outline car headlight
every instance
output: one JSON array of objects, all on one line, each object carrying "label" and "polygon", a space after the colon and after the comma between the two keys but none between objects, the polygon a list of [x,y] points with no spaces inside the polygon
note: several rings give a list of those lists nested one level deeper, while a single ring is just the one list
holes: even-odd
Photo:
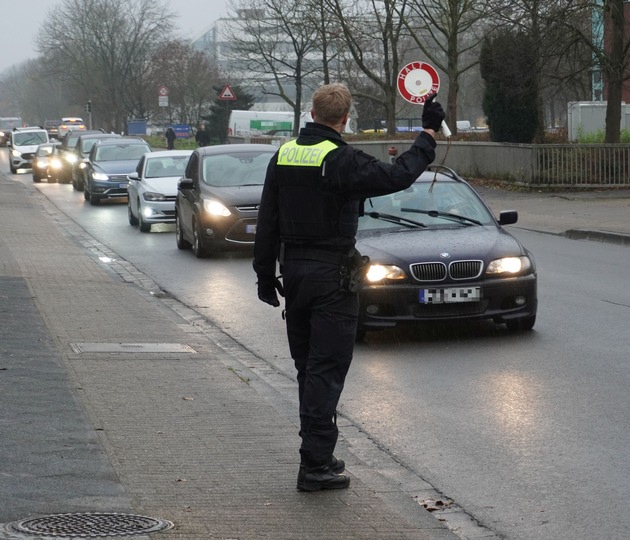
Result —
[{"label": "car headlight", "polygon": [[78,161],[78,157],[74,154],[66,154],[65,157],[66,161],[71,164],[73,164],[77,162]]},{"label": "car headlight", "polygon": [[17,150],[13,149],[12,148],[11,155],[15,157],[21,157],[21,152]]},{"label": "car headlight", "polygon": [[143,195],[144,200],[149,201],[164,201],[166,200],[166,196],[160,193],[152,192],[144,192]]},{"label": "car headlight", "polygon": [[204,199],[204,208],[206,212],[214,216],[228,217],[232,214],[229,209],[224,205],[220,202],[215,200],[209,199]]},{"label": "car headlight", "polygon": [[45,169],[47,166],[47,162],[46,160],[38,159],[36,162],[36,166],[41,169]]},{"label": "car headlight", "polygon": [[518,257],[509,257],[493,260],[488,266],[485,274],[494,275],[505,274],[514,275],[527,273],[531,268],[531,262],[528,257],[524,256]]},{"label": "car headlight", "polygon": [[62,167],[62,163],[60,159],[58,158],[52,158],[50,161],[49,166],[53,169],[59,169]]},{"label": "car headlight", "polygon": [[95,172],[92,175],[92,176],[94,180],[105,181],[109,180],[109,178],[107,174]]},{"label": "car headlight", "polygon": [[389,265],[371,264],[366,275],[367,282],[378,282],[385,279],[392,280],[407,279],[407,274],[400,268],[393,265]]}]

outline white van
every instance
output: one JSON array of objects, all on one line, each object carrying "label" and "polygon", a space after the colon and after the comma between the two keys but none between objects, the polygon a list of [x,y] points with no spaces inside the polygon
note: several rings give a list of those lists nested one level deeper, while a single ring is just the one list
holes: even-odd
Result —
[{"label": "white van", "polygon": [[9,164],[10,172],[15,174],[18,169],[28,168],[32,168],[32,164],[38,145],[49,142],[48,132],[44,129],[40,128],[16,128],[11,132],[11,136],[7,146],[9,146]]},{"label": "white van", "polygon": [[[230,116],[228,127],[228,136],[240,136],[277,135],[291,136],[293,128],[294,113],[289,111],[265,111],[243,110],[232,110]],[[301,113],[299,128],[303,127],[308,122],[312,122],[311,112]],[[354,133],[356,130],[356,119],[351,118],[346,125],[344,133]]]}]

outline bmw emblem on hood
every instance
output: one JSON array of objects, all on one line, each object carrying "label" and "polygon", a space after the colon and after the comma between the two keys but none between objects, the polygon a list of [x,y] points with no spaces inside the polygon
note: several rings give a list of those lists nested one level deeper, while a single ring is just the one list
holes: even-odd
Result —
[{"label": "bmw emblem on hood", "polygon": [[440,258],[445,259],[451,258],[450,257],[450,253],[446,252],[442,252],[441,254],[440,252]]}]

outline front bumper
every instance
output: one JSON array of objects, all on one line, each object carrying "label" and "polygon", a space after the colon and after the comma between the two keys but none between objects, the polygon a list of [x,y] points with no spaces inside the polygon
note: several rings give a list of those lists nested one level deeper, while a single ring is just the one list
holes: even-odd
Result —
[{"label": "front bumper", "polygon": [[[400,323],[428,321],[473,320],[491,319],[496,323],[535,315],[537,310],[537,281],[534,273],[526,276],[453,284],[442,284],[438,287],[434,284],[408,283],[397,285],[366,285],[360,292],[360,304],[359,325],[367,329],[393,327]],[[434,289],[441,287],[481,287],[481,299],[472,302],[426,303],[420,302],[420,294],[422,289]]]},{"label": "front bumper", "polygon": [[142,219],[147,223],[175,223],[175,196],[173,200],[159,201],[143,201],[138,211],[142,214]]},{"label": "front bumper", "polygon": [[128,181],[125,175],[125,179],[113,177],[106,181],[104,180],[97,180],[91,179],[90,188],[90,194],[100,199],[107,199],[124,198],[128,197]]},{"label": "front bumper", "polygon": [[19,156],[15,156],[11,154],[10,159],[12,165],[15,169],[32,168],[32,164],[34,159],[34,153],[24,153]]}]

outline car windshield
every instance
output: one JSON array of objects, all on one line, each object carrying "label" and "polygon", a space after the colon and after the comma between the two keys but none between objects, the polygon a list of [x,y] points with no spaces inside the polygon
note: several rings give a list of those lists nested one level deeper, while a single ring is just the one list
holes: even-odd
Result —
[{"label": "car windshield", "polygon": [[37,148],[36,155],[39,156],[45,156],[50,155],[53,151],[54,147],[51,145],[49,146],[41,146]]},{"label": "car windshield", "polygon": [[440,182],[417,182],[407,189],[403,191],[379,197],[368,198],[365,202],[365,215],[359,219],[359,230],[364,231],[389,229],[450,227],[456,224],[463,226],[488,225],[494,222],[493,217],[467,184],[448,181]]},{"label": "car windshield", "polygon": [[177,156],[173,157],[169,156],[167,157],[151,158],[147,159],[145,174],[145,178],[174,177],[181,177],[184,173],[190,156]]},{"label": "car windshield", "polygon": [[119,144],[117,145],[108,145],[97,148],[94,160],[97,161],[115,161],[138,160],[147,152],[151,149],[146,145],[140,144],[127,145],[123,144]]},{"label": "car windshield", "polygon": [[14,132],[12,136],[14,146],[15,145],[21,146],[28,145],[38,145],[44,142],[47,142],[47,134],[44,132]]},{"label": "car windshield", "polygon": [[259,185],[264,185],[267,167],[271,158],[275,151],[238,152],[231,154],[225,154],[209,155],[204,158],[202,166],[202,179],[204,183],[214,187],[225,187]]}]

